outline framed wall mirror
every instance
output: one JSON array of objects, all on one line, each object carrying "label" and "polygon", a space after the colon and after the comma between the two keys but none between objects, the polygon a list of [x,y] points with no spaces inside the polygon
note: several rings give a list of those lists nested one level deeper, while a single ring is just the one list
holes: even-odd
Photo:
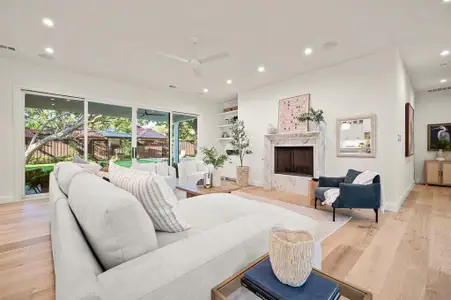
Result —
[{"label": "framed wall mirror", "polygon": [[365,115],[346,118],[338,118],[336,126],[337,128],[336,138],[337,148],[337,157],[376,157],[376,117],[375,113],[370,115]]}]

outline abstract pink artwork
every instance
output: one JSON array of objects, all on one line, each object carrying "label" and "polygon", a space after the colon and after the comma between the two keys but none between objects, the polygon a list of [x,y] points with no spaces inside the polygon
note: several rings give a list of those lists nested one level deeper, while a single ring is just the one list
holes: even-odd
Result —
[{"label": "abstract pink artwork", "polygon": [[310,94],[301,95],[285,99],[279,100],[279,113],[278,132],[281,133],[296,132],[303,131],[307,131],[307,122],[300,123],[297,119],[298,116],[303,113],[307,113],[309,109]]}]

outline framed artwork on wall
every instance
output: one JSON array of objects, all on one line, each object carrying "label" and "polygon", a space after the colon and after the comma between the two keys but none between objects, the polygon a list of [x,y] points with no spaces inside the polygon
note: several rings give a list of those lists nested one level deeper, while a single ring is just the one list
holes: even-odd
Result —
[{"label": "framed artwork on wall", "polygon": [[450,150],[451,148],[450,131],[451,133],[451,123],[439,123],[435,124],[427,124],[428,138],[428,151],[436,151],[440,149],[446,150]]},{"label": "framed artwork on wall", "polygon": [[408,157],[414,154],[414,110],[410,103],[406,103],[405,106],[405,157]]},{"label": "framed artwork on wall", "polygon": [[307,122],[300,123],[297,119],[298,116],[303,113],[307,113],[309,111],[310,103],[310,94],[306,94],[297,96],[279,100],[278,133],[284,133],[304,131],[308,131],[308,126]]}]

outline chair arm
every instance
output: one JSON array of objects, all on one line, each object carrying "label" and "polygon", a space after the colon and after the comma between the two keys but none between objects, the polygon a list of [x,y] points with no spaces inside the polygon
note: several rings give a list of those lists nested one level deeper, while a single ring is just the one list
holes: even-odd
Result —
[{"label": "chair arm", "polygon": [[176,170],[173,166],[169,166],[168,169],[168,175],[174,178],[176,178]]},{"label": "chair arm", "polygon": [[318,187],[334,187],[338,188],[340,184],[344,182],[345,177],[326,177],[320,176],[319,178],[319,182]]},{"label": "chair arm", "polygon": [[352,184],[342,183],[339,185],[340,191],[340,195],[337,207],[348,208],[371,208],[376,209],[380,207],[381,193],[381,187],[380,183],[375,183],[368,185]]}]

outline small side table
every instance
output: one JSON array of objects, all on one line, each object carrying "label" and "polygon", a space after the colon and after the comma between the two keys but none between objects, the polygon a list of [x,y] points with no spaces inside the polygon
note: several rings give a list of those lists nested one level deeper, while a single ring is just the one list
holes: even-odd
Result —
[{"label": "small side table", "polygon": [[309,207],[313,208],[315,203],[315,190],[318,186],[319,182],[319,179],[317,178],[312,178],[310,179],[309,180],[309,192],[308,196],[309,200]]}]

